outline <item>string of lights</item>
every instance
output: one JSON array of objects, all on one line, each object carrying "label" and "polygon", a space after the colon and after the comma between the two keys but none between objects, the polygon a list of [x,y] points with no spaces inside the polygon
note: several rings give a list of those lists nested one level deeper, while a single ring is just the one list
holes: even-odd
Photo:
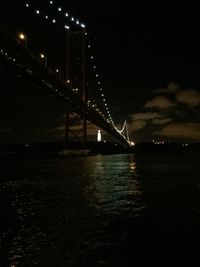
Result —
[{"label": "string of lights", "polygon": [[[99,88],[101,95],[103,98],[103,102],[110,122],[114,125],[114,123],[109,110],[107,102],[104,96],[103,90],[101,86],[101,83],[98,78],[99,76],[99,75],[96,70],[96,66],[94,64],[92,69],[96,71],[95,75],[97,79],[97,84]],[[70,16],[68,12],[65,12],[61,6],[57,6],[57,11],[63,15],[69,20],[82,28],[85,28],[85,24],[80,22],[80,20],[76,19],[72,16]],[[32,7],[37,15],[42,15],[42,12],[38,9],[34,8],[30,3],[26,2],[26,7],[28,8]],[[50,16],[48,15],[43,14],[43,17],[48,20],[54,24],[55,24],[57,20],[54,18],[50,18]],[[65,29],[69,30],[70,28],[70,26],[66,24],[64,26]],[[49,3],[50,5],[55,6],[54,1],[49,1]],[[90,59],[94,59],[94,56],[91,56]],[[92,47],[90,46],[92,45],[88,45],[88,48]],[[87,36],[87,33],[86,34]]]},{"label": "string of lights", "polygon": [[[49,1],[49,3],[51,6],[56,8],[59,13],[63,15],[64,20],[66,20],[66,23],[64,23],[64,29],[69,30],[70,28],[70,27],[69,23],[74,25],[78,27],[83,29],[86,27],[84,23],[80,22],[80,20],[76,19],[67,12],[63,10],[61,6],[55,7],[55,5],[53,1]],[[31,3],[27,1],[25,4],[26,8],[31,8],[33,12],[37,15],[39,15],[45,19],[46,20],[53,24],[56,24],[57,22],[56,15],[55,17],[53,17],[48,14],[44,12],[44,13],[38,8],[34,7]]]},{"label": "string of lights", "polygon": [[[66,30],[70,30],[71,26],[71,24],[82,29],[86,29],[85,23],[81,22],[80,21],[80,20],[72,16],[61,7],[56,5],[53,0],[49,0],[49,5],[56,9],[58,13],[56,16],[51,16],[46,13],[43,13],[40,9],[36,8],[31,4],[27,1],[25,5],[27,9],[28,8],[32,8],[33,12],[37,15],[39,15],[52,24],[56,24],[57,22],[57,18],[58,14],[63,16],[64,20],[67,20],[64,24],[64,29]],[[111,124],[114,129],[120,134],[123,135],[124,130],[127,129],[127,125],[126,120],[124,123],[122,129],[118,129],[115,124],[112,118],[108,104],[105,97],[105,94],[102,87],[100,79],[100,76],[97,70],[97,67],[95,63],[95,59],[94,55],[90,55],[90,59],[92,66],[92,67],[96,80],[97,87],[100,93],[105,110],[108,117],[107,121]],[[105,117],[105,115],[98,109],[100,108],[96,108],[96,110],[101,116]],[[91,45],[88,41],[88,45],[87,47],[90,53],[91,49]],[[88,104],[90,105],[92,101],[88,100]],[[86,37],[87,36],[87,32],[85,32]],[[95,105],[93,105],[93,108],[95,108]]]},{"label": "string of lights", "polygon": [[[89,55],[89,57],[93,73],[95,77],[95,82],[98,89],[99,90],[102,101],[103,104],[107,114],[109,118],[109,122],[113,125],[114,125],[113,119],[112,119],[107,102],[105,98],[105,95],[103,90],[102,85],[100,78],[99,72],[97,71],[97,67],[95,63],[95,59],[94,55]],[[91,45],[89,42],[87,47],[89,51],[90,54],[91,51]]]},{"label": "string of lights", "polygon": [[74,25],[79,26],[82,28],[85,28],[86,27],[84,23],[80,22],[80,20],[75,18],[68,13],[69,12],[64,11],[62,7],[60,6],[56,7],[54,3],[54,1],[49,1],[49,4],[53,6],[55,6],[55,7],[59,13],[60,13],[66,17],[64,18],[66,18],[71,21]]},{"label": "string of lights", "polygon": [[[107,103],[103,89],[101,84],[102,84],[100,80],[100,76],[97,70],[97,67],[95,63],[95,59],[94,55],[90,55],[89,57],[92,67],[92,69],[96,78],[97,87],[100,93],[100,95],[102,99],[102,101],[106,110],[106,112],[108,116],[110,122],[116,131],[121,134],[127,129],[127,122],[125,121],[123,125],[121,130],[117,128],[117,127],[114,122],[111,115],[109,107]],[[92,47],[90,43],[88,45],[89,52],[90,52]]]}]

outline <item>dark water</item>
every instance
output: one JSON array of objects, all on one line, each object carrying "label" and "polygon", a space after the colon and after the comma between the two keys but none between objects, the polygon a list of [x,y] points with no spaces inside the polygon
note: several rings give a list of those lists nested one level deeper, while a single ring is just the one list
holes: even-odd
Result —
[{"label": "dark water", "polygon": [[122,267],[137,266],[200,266],[199,250],[200,244],[200,163],[197,155],[149,154],[151,155],[112,155],[104,156],[100,155],[80,158],[2,161],[0,172],[0,225],[1,229],[0,244],[1,253],[0,266],[19,267],[30,267],[34,266],[45,267],[77,267],[118,266]]}]

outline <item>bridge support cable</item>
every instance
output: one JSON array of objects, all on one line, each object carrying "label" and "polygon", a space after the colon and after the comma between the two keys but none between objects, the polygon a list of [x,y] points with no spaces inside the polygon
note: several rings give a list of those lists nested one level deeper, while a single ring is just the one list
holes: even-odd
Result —
[{"label": "bridge support cable", "polygon": [[[74,112],[79,115],[82,120],[83,130],[82,129],[84,148],[87,141],[87,120],[99,127],[118,139],[123,144],[127,145],[127,141],[122,134],[125,124],[123,125],[123,129],[118,131],[114,128],[108,108],[107,104],[104,100],[109,119],[106,119],[99,110],[97,110],[91,106],[88,105],[87,100],[86,75],[85,64],[86,66],[85,53],[85,44],[86,42],[85,37],[86,33],[84,27],[83,27],[77,31],[69,31],[68,39],[69,45],[66,49],[66,72],[65,81],[58,78],[53,71],[44,64],[26,47],[20,44],[16,38],[3,33],[5,32],[0,32],[0,38],[2,39],[0,47],[0,60],[5,67],[11,69],[16,74],[18,73],[20,77],[28,79],[32,83],[38,88],[42,88],[52,95],[57,96],[64,106],[66,110],[68,109],[66,116],[66,143],[69,143],[70,133],[69,135],[70,127],[69,128],[70,121],[70,113]],[[80,54],[73,57],[72,52],[75,49]],[[74,66],[75,62],[79,65]],[[100,87],[100,83],[98,79],[98,83]],[[95,77],[98,77],[97,72]],[[74,90],[78,88],[78,91]],[[68,59],[67,58],[70,55]]]},{"label": "bridge support cable", "polygon": [[126,122],[126,128],[125,126],[126,132],[126,138],[129,144],[131,144],[130,141],[128,130],[128,126]]},{"label": "bridge support cable", "polygon": [[[111,126],[116,132],[124,137],[123,132],[126,131],[127,124],[126,120],[124,123],[122,127],[122,129],[118,129],[113,120],[111,115],[108,103],[107,103],[104,91],[102,87],[102,82],[101,84],[100,76],[101,76],[97,70],[97,66],[95,62],[95,56],[92,54],[91,53],[93,45],[89,42],[88,43],[88,50],[90,55],[89,57],[89,61],[92,67],[92,73],[95,77],[95,83],[94,85],[101,97],[101,103],[97,104],[95,100],[91,98],[89,101],[89,105],[91,104],[96,110],[98,112],[103,116],[105,117],[105,118]],[[101,106],[104,110],[105,109],[103,113],[101,112],[99,112]],[[126,132],[125,135],[127,135]]]},{"label": "bridge support cable", "polygon": [[[44,13],[44,10],[34,9],[34,6],[30,5],[26,2],[26,8],[30,8],[34,12],[42,17],[47,21],[52,24],[58,24],[60,17],[66,18],[63,20],[68,20],[68,24],[63,21],[64,24],[63,27],[67,32],[66,58],[65,73],[65,82],[69,82],[68,86],[69,85],[73,91],[73,87],[76,91],[78,87],[74,87],[77,81],[74,84],[74,80],[81,80],[80,86],[82,93],[83,108],[82,112],[83,132],[83,146],[85,147],[87,140],[87,123],[86,119],[87,101],[85,91],[85,86],[86,82],[85,77],[85,36],[87,33],[85,30],[86,25],[78,20],[80,19],[75,18],[70,14],[63,8],[52,1],[49,1],[52,11],[54,10],[56,12],[54,18]],[[80,57],[80,62],[82,62],[82,65],[79,70],[80,74],[75,71],[75,76],[74,74],[74,70],[70,70],[72,63],[76,61],[73,57],[73,47],[78,47],[80,51],[82,45],[82,55],[78,56],[78,53],[76,56],[77,58]],[[107,116],[108,115],[109,119],[108,119],[118,134],[122,134],[125,129],[126,123],[124,125],[122,130],[117,129],[112,119],[109,109],[108,105],[105,98],[103,98],[103,103],[105,107]],[[102,98],[104,95],[103,90],[101,86],[101,83],[98,78],[97,84],[101,93]],[[95,75],[97,79],[99,76],[98,72],[96,72],[96,67],[94,64],[93,68],[95,71]],[[75,37],[76,35],[80,37],[78,43]],[[88,48],[91,48],[91,46],[88,42]],[[93,60],[94,56],[89,57]],[[73,41],[73,46],[71,44]],[[101,116],[102,113],[99,112]]]},{"label": "bridge support cable", "polygon": [[123,131],[124,133],[124,131],[126,127],[126,121],[125,121],[121,130],[118,129],[115,125],[113,126],[117,132],[121,134]]}]

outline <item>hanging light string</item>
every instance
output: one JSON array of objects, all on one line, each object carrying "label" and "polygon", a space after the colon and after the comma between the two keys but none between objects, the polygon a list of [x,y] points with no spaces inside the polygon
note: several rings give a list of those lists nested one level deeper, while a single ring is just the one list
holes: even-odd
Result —
[{"label": "hanging light string", "polygon": [[51,6],[55,6],[55,7],[59,13],[60,13],[72,23],[75,25],[81,27],[79,28],[83,28],[87,27],[85,25],[85,23],[79,21],[81,20],[77,19],[73,16],[72,16],[67,12],[60,6],[58,6],[56,7],[54,3],[54,1],[50,0],[49,3]]},{"label": "hanging light string", "polygon": [[[97,66],[93,65],[93,70],[95,71],[95,75],[97,80],[97,85],[100,91],[100,92],[106,112],[109,118],[109,122],[114,126],[114,123],[110,113],[106,99],[105,99],[103,90],[101,86],[101,83],[99,79],[99,75],[97,72],[96,67]],[[58,12],[65,16],[65,18],[66,18],[72,22],[77,26],[80,26],[81,28],[85,28],[85,24],[80,22],[80,20],[76,19],[72,16],[70,16],[68,12],[64,11],[62,7],[60,6],[59,6],[56,8]],[[47,20],[54,24],[55,24],[57,20],[56,19],[44,14],[38,9],[34,8],[30,3],[26,2],[26,6],[27,8],[31,8],[31,6],[33,10],[36,15],[40,15]],[[48,5],[55,6],[54,1],[50,0]],[[65,24],[64,27],[67,30],[71,29],[69,28],[71,27],[67,24]],[[90,57],[91,60],[94,59],[94,55]],[[89,43],[88,48],[90,48],[90,44]],[[87,35],[87,32],[84,34]],[[98,110],[99,112],[99,109]]]},{"label": "hanging light string", "polygon": [[[103,90],[102,85],[100,78],[100,76],[97,70],[97,67],[95,63],[95,56],[90,53],[90,54],[89,58],[91,63],[93,73],[94,73],[96,80],[96,85],[98,90],[99,90],[102,101],[103,104],[109,119],[109,121],[112,125],[115,130],[119,133],[122,134],[125,130],[127,126],[127,122],[125,121],[123,125],[122,129],[118,129],[114,122],[110,112],[110,110],[106,100],[105,95]],[[90,43],[88,43],[88,47],[89,52],[91,52],[92,47]]]},{"label": "hanging light string", "polygon": [[128,126],[126,122],[126,134],[127,138],[126,138],[129,144],[132,145],[130,141],[128,129]]},{"label": "hanging light string", "polygon": [[89,42],[87,47],[89,51],[89,61],[91,65],[92,71],[92,73],[95,77],[95,85],[97,88],[101,97],[102,102],[105,109],[107,115],[109,119],[108,120],[113,126],[114,124],[114,123],[109,110],[109,107],[106,100],[105,95],[103,90],[102,85],[100,78],[100,76],[98,72],[97,67],[95,63],[95,59],[94,55],[91,54],[91,48],[92,48],[90,43]]},{"label": "hanging light string", "polygon": [[[57,9],[58,13],[62,14],[65,21],[66,21],[63,26],[65,28],[63,29],[69,30],[70,28],[69,24],[83,29],[86,27],[84,23],[77,19],[76,19],[63,9],[61,6],[55,7],[54,1],[49,1],[49,4]],[[30,8],[33,12],[33,13],[42,17],[46,20],[52,24],[56,24],[57,22],[56,16],[53,17],[46,13],[41,11],[39,8],[35,8],[28,0],[25,4],[26,8]]]},{"label": "hanging light string", "polygon": [[[108,121],[118,133],[122,134],[126,127],[126,121],[125,121],[123,126],[121,130],[120,130],[116,127],[111,115],[108,104],[107,103],[104,92],[102,88],[101,83],[97,69],[96,65],[94,63],[94,57],[95,56],[91,55],[90,60],[92,64],[92,68],[95,74],[98,89],[102,98],[103,104],[105,108],[106,112],[108,116]],[[69,24],[84,29],[86,28],[85,23],[84,23],[72,16],[67,12],[60,6],[55,5],[53,0],[49,0],[49,5],[50,5],[56,9],[58,13],[63,15],[63,17],[66,21],[63,26],[65,30],[69,30],[70,28]],[[30,1],[26,1],[25,5],[27,9],[28,8],[32,9],[32,10],[35,14],[40,16],[52,24],[56,24],[58,22],[57,21],[56,17],[51,16],[46,13],[43,13],[40,9],[36,8],[31,4],[30,5]],[[103,113],[97,108],[96,110],[101,116],[105,117]],[[90,42],[87,47],[90,51],[91,46]],[[87,35],[87,32],[85,32],[85,35]]]}]

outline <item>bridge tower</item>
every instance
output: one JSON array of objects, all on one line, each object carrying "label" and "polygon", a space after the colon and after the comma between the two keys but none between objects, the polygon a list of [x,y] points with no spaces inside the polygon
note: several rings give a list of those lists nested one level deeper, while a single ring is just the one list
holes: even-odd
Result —
[{"label": "bridge tower", "polygon": [[[81,114],[77,114],[68,108],[66,109],[65,122],[65,148],[69,147],[70,139],[71,138],[74,140],[81,137],[82,133],[82,138],[83,150],[86,150],[87,136],[87,125],[86,110],[87,106],[86,87],[86,50],[85,52],[86,46],[86,34],[85,28],[82,28],[78,31],[68,30],[66,37],[66,41],[65,70],[65,82],[70,88],[72,90],[81,98],[84,104],[83,105]],[[78,116],[81,121],[82,129],[76,130],[72,130],[71,126],[71,122],[73,115]]]}]

